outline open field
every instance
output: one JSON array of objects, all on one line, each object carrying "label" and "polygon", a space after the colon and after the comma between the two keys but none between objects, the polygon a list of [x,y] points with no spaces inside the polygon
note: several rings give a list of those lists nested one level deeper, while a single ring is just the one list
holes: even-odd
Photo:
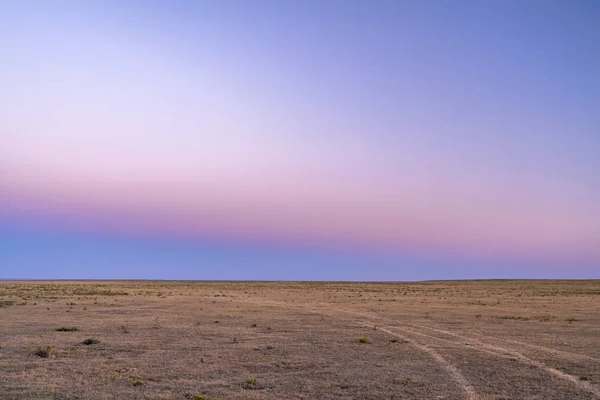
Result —
[{"label": "open field", "polygon": [[[91,282],[0,282],[0,399],[406,399],[600,399],[600,281],[476,281],[400,283],[242,282],[163,282],[137,281]],[[88,338],[97,340],[88,345],[81,343]]]}]

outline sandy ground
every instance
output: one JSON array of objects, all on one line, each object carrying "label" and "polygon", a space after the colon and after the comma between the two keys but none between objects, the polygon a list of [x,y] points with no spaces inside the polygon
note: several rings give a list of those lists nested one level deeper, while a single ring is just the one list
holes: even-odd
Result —
[{"label": "sandy ground", "polygon": [[[248,282],[150,282],[146,281],[84,282],[26,282],[0,281],[0,399],[439,399],[600,399],[600,281],[479,281],[404,283]],[[47,358],[34,353],[51,345]],[[98,339],[99,343],[83,345],[86,338]],[[77,327],[77,331],[55,331],[62,327]]]}]

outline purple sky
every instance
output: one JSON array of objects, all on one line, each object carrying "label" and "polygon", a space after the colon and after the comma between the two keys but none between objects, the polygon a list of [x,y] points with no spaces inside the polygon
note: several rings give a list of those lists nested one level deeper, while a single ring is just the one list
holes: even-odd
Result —
[{"label": "purple sky", "polygon": [[0,278],[321,279],[393,280],[504,277],[600,277],[600,5],[593,1],[315,1],[6,1],[0,4]]}]

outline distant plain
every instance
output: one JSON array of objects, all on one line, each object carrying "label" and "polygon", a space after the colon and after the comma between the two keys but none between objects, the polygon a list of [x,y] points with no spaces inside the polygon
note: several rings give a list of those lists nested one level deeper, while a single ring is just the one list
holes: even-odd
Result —
[{"label": "distant plain", "polygon": [[395,283],[302,282],[113,281],[0,281],[0,399],[441,399],[600,399],[600,280],[563,281],[541,280],[487,280]]}]

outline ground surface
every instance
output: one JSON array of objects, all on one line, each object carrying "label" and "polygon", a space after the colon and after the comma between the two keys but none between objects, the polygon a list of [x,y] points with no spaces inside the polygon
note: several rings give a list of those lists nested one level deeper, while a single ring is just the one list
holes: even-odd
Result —
[{"label": "ground surface", "polygon": [[[219,399],[600,399],[600,281],[491,281],[400,283],[190,282],[14,282],[0,282],[0,399],[187,399],[196,394]],[[52,345],[47,358],[35,351]],[[95,338],[101,342],[84,346],[85,338]],[[62,327],[77,327],[79,331],[54,331]]]}]

